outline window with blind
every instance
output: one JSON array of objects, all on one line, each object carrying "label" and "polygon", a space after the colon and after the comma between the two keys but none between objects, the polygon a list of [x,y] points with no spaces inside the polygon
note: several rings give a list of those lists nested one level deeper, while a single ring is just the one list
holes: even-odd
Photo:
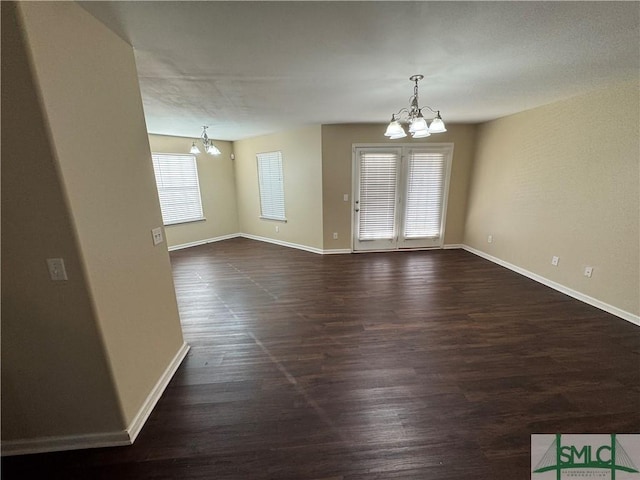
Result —
[{"label": "window with blind", "polygon": [[395,238],[396,210],[398,153],[372,152],[363,152],[360,156],[360,187],[359,210],[360,218],[358,232],[360,240],[391,239]]},{"label": "window with blind", "polygon": [[405,207],[404,232],[404,238],[436,238],[440,236],[442,219],[442,208],[445,166],[445,156],[440,152],[435,153],[414,151],[409,154],[407,169],[407,187]]},{"label": "window with blind", "polygon": [[204,220],[198,176],[196,159],[194,155],[157,153],[152,154],[153,165],[164,225],[169,225]]},{"label": "window with blind", "polygon": [[261,218],[275,220],[286,221],[285,211],[282,154],[280,151],[270,152],[257,154],[257,161],[259,188],[261,211]]}]

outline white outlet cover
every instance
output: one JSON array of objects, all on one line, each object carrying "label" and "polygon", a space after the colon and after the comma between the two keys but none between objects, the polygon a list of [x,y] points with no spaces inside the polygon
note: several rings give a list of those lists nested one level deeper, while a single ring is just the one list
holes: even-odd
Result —
[{"label": "white outlet cover", "polygon": [[555,256],[553,256],[551,261],[552,265],[557,266],[559,262],[559,257]]}]

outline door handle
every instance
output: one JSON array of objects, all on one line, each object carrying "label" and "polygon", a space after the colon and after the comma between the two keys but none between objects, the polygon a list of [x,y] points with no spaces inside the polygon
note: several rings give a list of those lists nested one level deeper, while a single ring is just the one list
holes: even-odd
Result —
[{"label": "door handle", "polygon": [[359,209],[355,209],[355,212],[359,212]]}]

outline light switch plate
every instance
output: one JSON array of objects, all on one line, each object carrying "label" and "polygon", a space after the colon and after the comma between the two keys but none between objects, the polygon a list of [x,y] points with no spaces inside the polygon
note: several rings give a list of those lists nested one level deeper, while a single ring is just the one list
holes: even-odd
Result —
[{"label": "light switch plate", "polygon": [[47,261],[48,268],[50,277],[52,281],[64,281],[68,280],[63,258],[48,258]]},{"label": "light switch plate", "polygon": [[151,230],[152,234],[153,242],[154,245],[158,245],[164,241],[163,236],[162,227],[158,227]]}]

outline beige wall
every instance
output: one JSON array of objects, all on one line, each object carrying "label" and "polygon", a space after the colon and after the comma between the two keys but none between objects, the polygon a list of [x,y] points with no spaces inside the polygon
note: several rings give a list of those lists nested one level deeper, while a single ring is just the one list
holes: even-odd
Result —
[{"label": "beige wall", "polygon": [[[640,314],[639,251],[639,128],[639,83],[626,83],[487,123],[480,127],[465,235],[465,244],[605,303],[636,315]],[[592,278],[583,277],[583,270],[586,265],[594,267]],[[553,255],[561,257],[557,268],[550,264]],[[495,236],[492,244],[486,243],[489,234]]]},{"label": "beige wall", "polygon": [[[223,141],[214,141],[215,146],[222,152],[220,156],[213,156],[203,153],[196,155],[203,210],[206,220],[175,225],[165,226],[167,245],[170,247],[204,241],[209,239],[238,233],[238,217],[236,203],[234,164],[230,157],[233,151],[231,142]],[[193,141],[200,139],[157,135],[149,135],[149,140],[152,152],[163,153],[188,153]]]},{"label": "beige wall", "polygon": [[[2,186],[2,398],[2,441],[39,437],[123,430],[124,424],[90,298],[89,287],[82,268],[82,259],[58,174],[53,154],[17,22],[15,4],[2,1]],[[46,258],[64,258],[69,281],[52,283],[47,273]]]},{"label": "beige wall", "polygon": [[[317,249],[322,249],[322,179],[321,126],[311,126],[234,142],[239,224],[240,232]],[[285,198],[286,223],[260,219],[260,205],[256,153],[282,151]],[[280,232],[274,231],[277,225]]]},{"label": "beige wall", "polygon": [[[444,244],[462,244],[469,182],[475,144],[476,127],[472,125],[447,125],[447,132],[424,139],[414,140],[407,138],[390,142],[383,136],[386,125],[373,124],[322,125],[322,157],[324,249],[351,249],[351,234],[352,154],[352,144],[369,143],[394,145],[400,143],[454,143],[454,151],[449,191]],[[349,193],[349,202],[344,202],[343,197],[345,193]],[[338,239],[333,241],[332,232],[338,232]]]},{"label": "beige wall", "polygon": [[[105,354],[125,425],[129,425],[183,343],[167,250],[164,245],[153,247],[151,229],[162,224],[132,48],[73,2],[22,2],[17,7],[22,14],[29,54],[32,58],[35,81],[50,142],[49,146],[58,172],[69,224],[77,243],[76,257],[71,250],[71,278],[83,276],[95,319],[93,328],[99,332],[105,351],[92,350],[85,360],[90,363]],[[39,232],[40,244],[21,254],[39,262],[56,253],[49,249],[46,227]],[[92,338],[65,331],[56,347],[88,350],[86,345],[73,345]],[[60,385],[78,385],[74,370],[57,369],[50,373]],[[101,404],[88,403],[84,410],[99,418],[104,412]],[[37,311],[45,323],[56,303],[43,298],[46,311]],[[86,314],[86,307],[69,305],[68,319]],[[49,289],[74,291],[74,283],[48,285]],[[51,419],[60,431],[67,429],[63,418]],[[39,369],[39,365],[30,363],[13,367],[22,370]],[[20,333],[25,337],[47,335],[44,330]],[[66,395],[82,398],[84,391],[70,390]],[[39,399],[39,408],[46,411],[49,398]],[[2,229],[22,229],[20,222]],[[35,214],[25,205],[24,218]],[[72,406],[68,404],[68,415],[73,416]]]}]

